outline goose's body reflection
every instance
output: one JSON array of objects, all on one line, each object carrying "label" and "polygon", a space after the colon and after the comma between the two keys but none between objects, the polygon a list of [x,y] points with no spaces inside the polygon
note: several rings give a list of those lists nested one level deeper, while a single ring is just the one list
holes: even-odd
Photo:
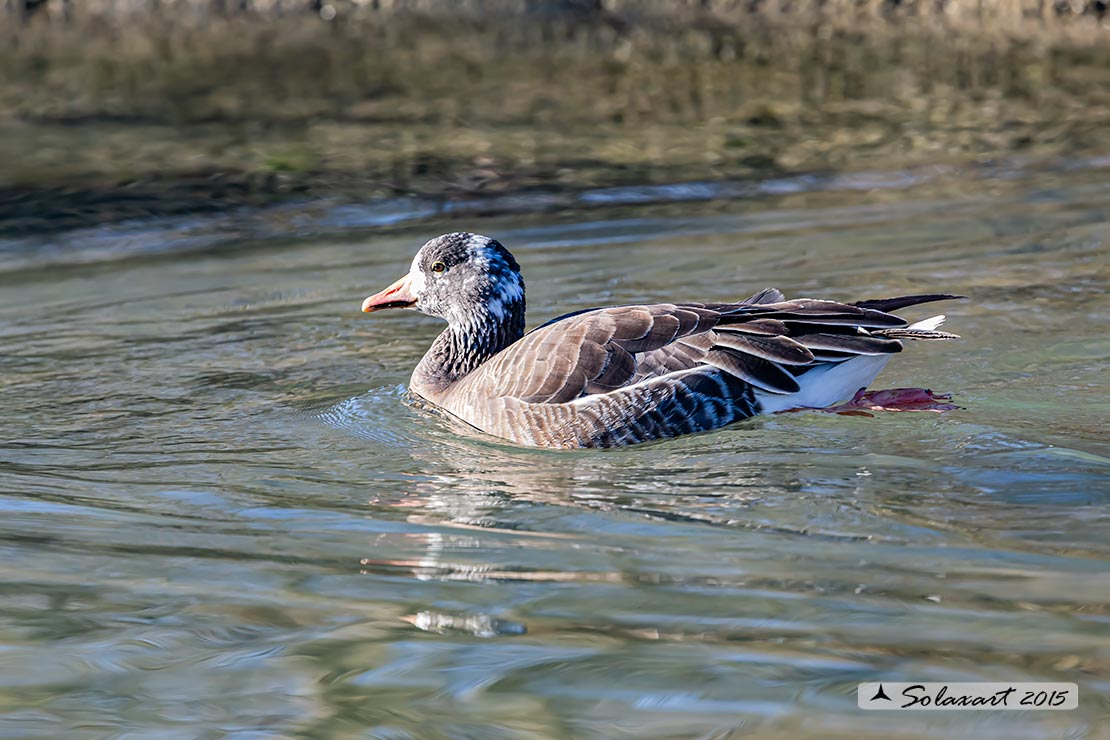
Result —
[{"label": "goose's body reflection", "polygon": [[[405,535],[407,550],[419,549],[419,556],[408,558],[369,555],[360,563],[364,572],[402,572],[421,580],[490,581],[616,582],[644,577],[621,566],[622,554],[650,547],[662,524],[696,528],[764,528],[765,523],[737,516],[750,503],[786,494],[802,482],[775,483],[767,479],[752,433],[741,426],[726,432],[619,450],[566,452],[520,448],[498,441],[406,395],[405,402],[411,412],[401,426],[388,431],[398,454],[411,457],[411,476],[402,490],[376,492],[368,501],[375,509],[388,511],[421,528]],[[346,418],[357,419],[356,434],[382,436],[373,430],[381,405],[377,399],[345,401]],[[566,557],[544,557],[552,550],[573,554],[582,567],[553,569],[551,562],[566,562]]]}]

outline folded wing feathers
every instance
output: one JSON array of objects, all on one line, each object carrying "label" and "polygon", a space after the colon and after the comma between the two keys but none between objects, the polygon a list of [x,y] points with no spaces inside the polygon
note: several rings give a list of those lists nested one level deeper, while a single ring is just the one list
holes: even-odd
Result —
[{"label": "folded wing feathers", "polygon": [[607,348],[607,357],[598,374],[588,382],[585,391],[589,393],[606,392],[627,385],[636,373],[637,361],[628,351],[619,346],[612,345]]},{"label": "folded wing feathers", "polygon": [[862,334],[807,333],[793,338],[810,350],[829,350],[839,352],[846,352],[858,355],[876,355],[900,352],[902,348],[901,343],[895,339]]},{"label": "folded wing feathers", "polygon": [[[905,326],[907,322],[900,317],[869,309],[861,310],[857,313],[846,310],[842,311],[823,307],[802,307],[786,309],[765,314],[764,318],[772,318],[786,321],[805,322],[821,324],[846,325],[868,328],[884,328]],[[837,307],[842,304],[832,304]]]},{"label": "folded wing feathers", "polygon": [[780,366],[762,358],[729,349],[712,349],[705,357],[705,362],[730,374],[741,378],[753,385],[772,393],[786,394],[800,391],[800,386],[795,378]]},{"label": "folded wing feathers", "polygon": [[794,321],[880,328],[905,326],[907,322],[902,318],[869,308],[835,302],[812,299],[796,299],[774,303],[750,304],[740,304],[719,307],[722,324],[742,324],[755,319],[770,319],[782,321]]},{"label": "folded wing feathers", "polygon": [[534,377],[538,382],[531,387],[524,397],[529,402],[542,403],[568,395],[572,397],[581,391],[586,385],[586,379],[580,365],[572,364],[570,357],[554,354],[541,358],[537,358]]},{"label": "folded wing feathers", "polygon": [[714,332],[706,332],[699,334],[694,334],[679,338],[670,345],[637,355],[635,359],[635,375],[631,382],[638,382],[647,378],[664,375],[681,370],[691,369],[703,364],[706,353],[712,349],[714,344]]},{"label": "folded wing feathers", "polygon": [[620,345],[632,353],[655,349],[670,344],[678,335],[681,325],[680,319],[674,315],[664,314],[651,317],[646,333],[638,338],[620,341]]},{"label": "folded wing feathers", "polygon": [[666,304],[629,307],[627,311],[612,312],[617,324],[612,341],[632,353],[651,351],[666,346],[679,337],[711,328],[717,319],[717,313],[694,307],[682,307]]},{"label": "folded wing feathers", "polygon": [[720,332],[740,332],[750,334],[759,334],[772,336],[777,335],[784,335],[789,333],[789,329],[784,322],[776,319],[758,318],[746,320],[741,323],[720,323],[716,329]]},{"label": "folded wing feathers", "polygon": [[[683,308],[716,311],[720,316],[713,331],[714,345],[702,361],[772,393],[796,393],[799,385],[793,374],[801,374],[813,362],[840,362],[863,355],[880,355],[900,352],[903,346],[899,339],[949,339],[957,336],[936,330],[944,317],[936,317],[908,326],[906,320],[885,312],[908,306],[960,297],[946,294],[932,294],[863,301],[851,304],[811,299],[785,300],[779,291],[767,288],[741,304],[702,304]],[[793,366],[790,372],[781,365]]]},{"label": "folded wing feathers", "polygon": [[794,339],[784,336],[762,336],[719,332],[716,341],[717,345],[775,362],[792,365],[803,365],[812,362],[814,358],[811,351]]},{"label": "folded wing feathers", "polygon": [[776,289],[765,289],[741,304],[701,304],[622,306],[566,316],[572,325],[537,336],[522,359],[530,366],[518,397],[529,402],[560,402],[591,394],[604,394],[650,378],[709,365],[771,393],[786,394],[800,391],[796,376],[804,374],[814,363],[839,362],[860,356],[901,352],[901,339],[953,339],[957,336],[936,330],[944,317],[935,317],[907,326],[905,319],[884,312],[907,306],[958,297],[936,294],[870,300],[849,304],[811,299],[786,300]]},{"label": "folded wing feathers", "polygon": [[765,288],[746,300],[740,302],[746,304],[759,304],[778,303],[786,300],[785,296],[780,290],[773,288]]},{"label": "folded wing feathers", "polygon": [[[532,403],[557,402],[569,400],[581,394],[590,380],[612,364],[611,354],[605,347],[617,326],[608,316],[599,315],[590,320],[582,320],[567,325],[564,331],[550,331],[534,335],[535,339],[527,345],[521,344],[522,351],[505,355],[507,363],[499,377],[520,379],[515,389],[507,389],[507,394]],[[635,364],[628,356],[629,365]]]},{"label": "folded wing feathers", "polygon": [[966,298],[964,296],[945,294],[920,294],[915,295],[881,299],[872,299],[855,302],[851,305],[866,309],[874,309],[880,311],[887,312],[914,305],[944,300],[959,299]]}]

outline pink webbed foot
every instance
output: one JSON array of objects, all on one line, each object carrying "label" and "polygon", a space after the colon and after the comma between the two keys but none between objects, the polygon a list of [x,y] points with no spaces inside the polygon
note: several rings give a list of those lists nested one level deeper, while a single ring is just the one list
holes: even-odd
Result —
[{"label": "pink webbed foot", "polygon": [[887,411],[892,412],[917,411],[945,412],[962,408],[950,402],[952,394],[937,394],[930,390],[919,388],[899,388],[893,389],[870,391],[861,388],[849,402],[822,410],[832,413],[855,415],[873,415],[869,412]]},{"label": "pink webbed foot", "polygon": [[823,408],[798,408],[786,410],[780,413],[787,413],[801,411],[817,411],[843,415],[866,416],[874,416],[874,412],[888,411],[893,412],[920,411],[943,412],[960,409],[960,406],[948,402],[951,398],[951,394],[937,394],[930,390],[918,388],[905,388],[871,391],[861,388],[850,401],[840,405]]}]

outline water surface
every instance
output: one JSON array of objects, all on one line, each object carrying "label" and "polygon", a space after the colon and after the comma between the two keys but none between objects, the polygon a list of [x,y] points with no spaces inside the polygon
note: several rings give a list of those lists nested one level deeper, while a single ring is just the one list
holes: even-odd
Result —
[{"label": "water surface", "polygon": [[[960,177],[833,191],[798,189],[730,202],[613,206],[567,214],[451,218],[382,234],[337,215],[326,234],[245,238],[226,220],[227,237],[167,250],[134,249],[87,232],[63,236],[5,262],[0,283],[0,736],[25,738],[397,738],[1093,737],[1108,730],[1103,696],[1110,690],[1108,367],[1110,363],[1110,174],[1089,168],[989,179]],[[362,316],[359,301],[399,276],[424,238],[461,228],[503,239],[525,267],[532,325],[578,307],[646,300],[730,300],[774,284],[789,294],[848,300],[938,290],[972,297],[943,307],[962,342],[910,346],[881,377],[884,387],[919,385],[956,394],[963,411],[864,418],[805,413],[754,420],[717,432],[624,450],[567,453],[520,449],[466,434],[406,402],[407,374],[441,326],[411,311]],[[855,684],[875,680],[1074,680],[1082,689],[1076,712],[868,714],[855,709]],[[154,222],[128,227],[139,243]],[[914,319],[936,312],[925,306],[904,312]]]}]

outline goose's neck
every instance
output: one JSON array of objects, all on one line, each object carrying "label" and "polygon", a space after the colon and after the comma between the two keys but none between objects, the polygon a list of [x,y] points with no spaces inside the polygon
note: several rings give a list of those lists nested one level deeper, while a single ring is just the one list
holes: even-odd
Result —
[{"label": "goose's neck", "polygon": [[495,315],[483,307],[460,321],[450,321],[447,329],[438,336],[415,369],[411,381],[412,390],[422,396],[434,401],[453,384],[472,372],[493,356],[521,338],[524,333],[525,305],[522,300],[515,304],[505,306]]}]

